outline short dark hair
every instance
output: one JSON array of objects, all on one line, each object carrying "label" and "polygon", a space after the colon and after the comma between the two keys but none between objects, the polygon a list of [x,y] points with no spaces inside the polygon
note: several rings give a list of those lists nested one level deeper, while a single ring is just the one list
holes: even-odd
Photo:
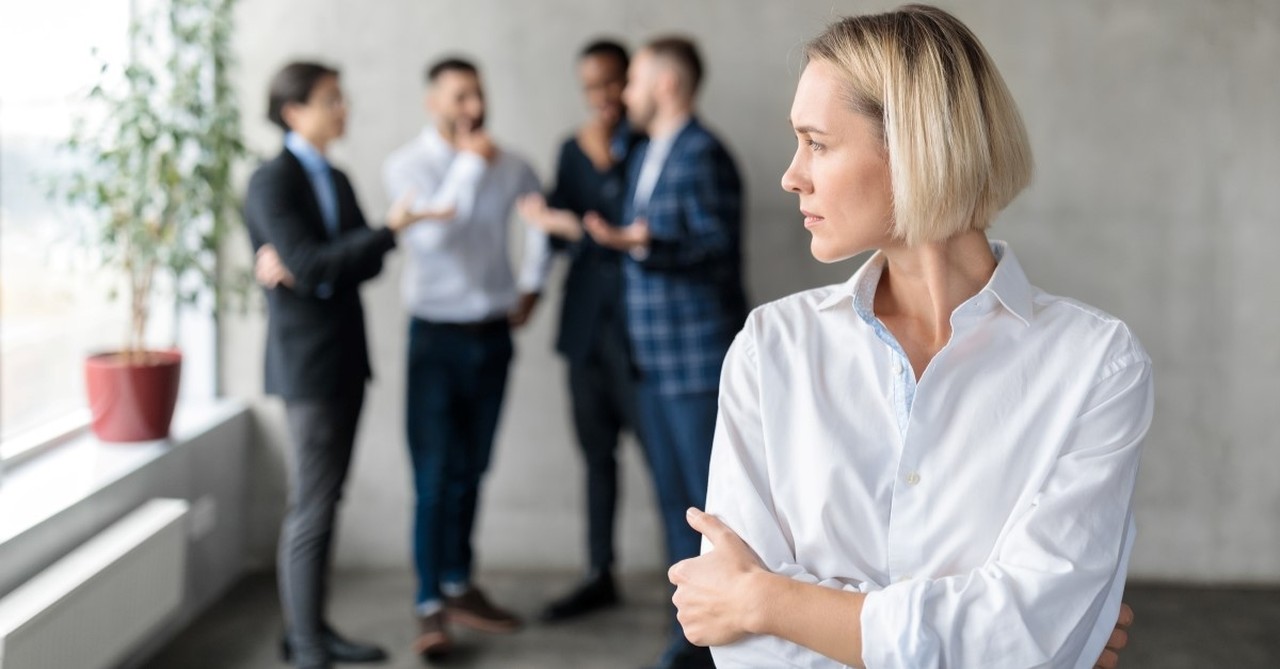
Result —
[{"label": "short dark hair", "polygon": [[688,87],[688,92],[691,96],[696,93],[703,77],[703,71],[702,62],[695,43],[688,38],[677,36],[666,36],[651,40],[645,48],[656,56],[667,60],[674,65]]},{"label": "short dark hair", "polygon": [[293,62],[286,65],[273,76],[269,88],[269,99],[267,117],[271,122],[287,132],[291,129],[284,120],[282,114],[283,108],[290,103],[305,104],[320,80],[328,76],[339,77],[339,70],[314,62]]},{"label": "short dark hair", "polygon": [[425,82],[428,84],[434,84],[440,76],[447,72],[460,72],[469,74],[479,77],[478,69],[475,64],[468,60],[460,57],[452,56],[437,61],[427,67],[425,74]]},{"label": "short dark hair", "polygon": [[607,39],[599,39],[590,43],[582,49],[579,55],[579,60],[595,56],[613,57],[619,62],[625,72],[629,64],[629,55],[625,47],[618,42]]}]

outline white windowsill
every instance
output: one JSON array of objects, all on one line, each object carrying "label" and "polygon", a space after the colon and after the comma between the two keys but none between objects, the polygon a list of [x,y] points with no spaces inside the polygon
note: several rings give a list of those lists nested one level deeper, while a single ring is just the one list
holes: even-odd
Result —
[{"label": "white windowsill", "polygon": [[127,444],[111,444],[101,442],[88,432],[50,449],[12,469],[6,469],[0,477],[0,544],[17,537],[151,462],[233,417],[246,408],[241,400],[222,399],[217,401],[179,404],[168,440]]},{"label": "white windowsill", "polygon": [[3,460],[3,469],[11,470],[49,450],[72,440],[86,433],[91,421],[91,413],[86,407],[37,428],[25,431],[14,437],[10,437],[0,442],[0,460]]}]

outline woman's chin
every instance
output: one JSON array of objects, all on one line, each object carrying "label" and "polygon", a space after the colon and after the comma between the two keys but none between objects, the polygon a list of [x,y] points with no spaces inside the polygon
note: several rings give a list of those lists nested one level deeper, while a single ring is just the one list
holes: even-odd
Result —
[{"label": "woman's chin", "polygon": [[836,263],[856,255],[862,250],[839,244],[833,244],[816,236],[812,238],[810,247],[811,253],[815,260],[825,264]]}]

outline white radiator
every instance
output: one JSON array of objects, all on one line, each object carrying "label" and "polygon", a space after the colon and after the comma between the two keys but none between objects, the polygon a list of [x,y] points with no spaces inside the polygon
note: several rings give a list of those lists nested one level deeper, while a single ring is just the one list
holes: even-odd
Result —
[{"label": "white radiator", "polygon": [[0,669],[107,669],[117,664],[182,604],[185,579],[186,540],[185,519],[189,505],[183,500],[157,499],[144,504],[0,600]]}]

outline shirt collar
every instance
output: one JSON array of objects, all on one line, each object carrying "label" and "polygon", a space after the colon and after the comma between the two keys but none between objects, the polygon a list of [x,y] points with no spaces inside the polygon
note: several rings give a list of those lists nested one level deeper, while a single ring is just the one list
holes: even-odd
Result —
[{"label": "shirt collar", "polygon": [[[995,271],[983,289],[965,304],[978,300],[980,305],[984,295],[991,294],[1010,312],[1029,326],[1032,316],[1032,288],[1014,254],[1006,242],[994,240],[989,243],[997,263]],[[827,310],[847,300],[851,300],[853,308],[862,320],[870,324],[876,320],[874,313],[874,297],[886,260],[882,252],[876,252],[849,280],[834,289],[830,295],[817,305],[819,310]]]},{"label": "shirt collar", "polygon": [[994,295],[1005,308],[1019,318],[1024,324],[1029,325],[1033,316],[1033,291],[1030,283],[1009,245],[1003,241],[991,241],[991,247],[997,261],[995,272],[982,291]]},{"label": "shirt collar", "polygon": [[297,133],[290,131],[285,134],[284,145],[299,161],[306,171],[323,173],[330,167],[324,155],[313,145]]},{"label": "shirt collar", "polygon": [[874,323],[873,302],[875,289],[882,274],[885,258],[881,252],[877,251],[847,281],[836,287],[830,295],[817,305],[819,310],[828,310],[847,300],[852,300],[854,310],[865,322]]},{"label": "shirt collar", "polygon": [[665,155],[678,139],[693,122],[693,116],[689,115],[678,127],[668,134],[660,138],[650,137],[649,147],[648,151],[653,154]]},{"label": "shirt collar", "polygon": [[433,125],[427,125],[421,134],[421,141],[428,151],[434,154],[449,156],[453,156],[456,152],[453,146],[442,136],[437,128]]}]

